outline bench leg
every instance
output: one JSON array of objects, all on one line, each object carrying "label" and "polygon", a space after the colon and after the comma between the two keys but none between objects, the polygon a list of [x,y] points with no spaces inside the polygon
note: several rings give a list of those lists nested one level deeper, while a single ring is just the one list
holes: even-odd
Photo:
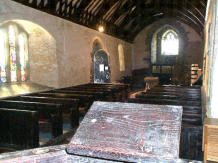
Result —
[{"label": "bench leg", "polygon": [[75,109],[74,107],[71,112],[71,127],[73,128],[79,125],[79,121],[80,115],[79,108]]}]

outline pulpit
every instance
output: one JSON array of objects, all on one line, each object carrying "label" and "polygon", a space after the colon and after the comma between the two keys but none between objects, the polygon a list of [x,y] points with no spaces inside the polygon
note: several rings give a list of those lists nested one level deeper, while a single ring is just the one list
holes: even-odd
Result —
[{"label": "pulpit", "polygon": [[145,88],[145,92],[146,91],[158,85],[159,85],[159,77],[155,77],[149,76],[147,77],[145,77],[144,80],[146,84]]}]

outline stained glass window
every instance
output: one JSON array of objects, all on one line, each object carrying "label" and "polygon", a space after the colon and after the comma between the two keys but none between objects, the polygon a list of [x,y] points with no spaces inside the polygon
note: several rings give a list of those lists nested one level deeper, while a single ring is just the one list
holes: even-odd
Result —
[{"label": "stained glass window", "polygon": [[9,25],[5,25],[1,26],[0,31],[0,83],[3,82],[22,82],[26,81],[28,76],[27,74],[28,54],[28,39],[27,34],[22,28],[10,23]]},{"label": "stained glass window", "polygon": [[4,34],[0,29],[0,81],[2,82],[6,82],[6,65],[5,50],[5,38]]},{"label": "stained glass window", "polygon": [[16,62],[16,36],[14,27],[11,25],[10,24],[8,33],[9,37],[8,36],[9,40],[9,48],[10,60],[10,64],[11,78],[11,82],[13,82],[17,81],[17,77],[16,73],[17,69]]},{"label": "stained glass window", "polygon": [[21,77],[21,81],[25,81],[26,77],[25,74],[26,66],[25,59],[26,61],[25,54],[27,51],[25,44],[25,38],[23,34],[21,34],[18,36],[19,50],[20,63]]},{"label": "stained glass window", "polygon": [[165,32],[162,37],[161,46],[161,54],[164,55],[178,55],[179,51],[179,40],[177,35],[174,31],[170,30],[166,32]]}]

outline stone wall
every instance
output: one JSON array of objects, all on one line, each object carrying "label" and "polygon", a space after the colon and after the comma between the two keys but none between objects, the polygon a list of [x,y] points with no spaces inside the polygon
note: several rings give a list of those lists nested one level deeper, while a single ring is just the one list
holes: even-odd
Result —
[{"label": "stone wall", "polygon": [[[97,39],[101,41],[103,49],[107,52],[110,57],[111,75],[111,81],[113,82],[119,80],[122,75],[131,75],[132,66],[132,45],[128,43],[108,35],[68,21],[19,4],[10,0],[0,0],[0,24],[9,21],[13,21],[23,27],[29,33],[29,52],[30,74],[30,81],[40,84],[52,87],[63,87],[85,83],[90,82],[90,69],[93,41]],[[120,72],[119,63],[118,47],[119,43],[123,45],[125,57],[125,72]]]}]

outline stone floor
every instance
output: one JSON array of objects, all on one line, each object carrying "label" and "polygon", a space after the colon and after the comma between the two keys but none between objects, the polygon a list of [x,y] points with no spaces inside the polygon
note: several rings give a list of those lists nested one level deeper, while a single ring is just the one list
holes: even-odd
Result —
[{"label": "stone floor", "polygon": [[3,98],[11,96],[15,96],[21,94],[26,94],[30,93],[43,91],[51,89],[50,87],[43,86],[38,84],[27,82],[25,83],[1,83],[0,86],[0,98]]}]

